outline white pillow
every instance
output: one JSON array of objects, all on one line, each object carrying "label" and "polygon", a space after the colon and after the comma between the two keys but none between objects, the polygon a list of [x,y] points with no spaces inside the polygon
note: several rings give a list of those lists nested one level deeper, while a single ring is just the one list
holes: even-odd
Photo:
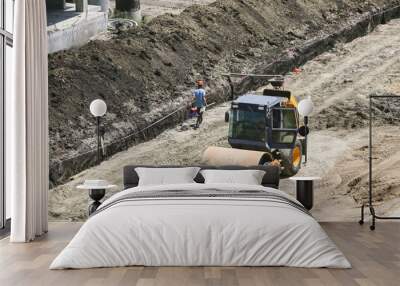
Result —
[{"label": "white pillow", "polygon": [[262,180],[265,174],[265,171],[259,170],[219,170],[207,169],[200,172],[204,178],[206,184],[213,183],[222,183],[256,185],[262,185]]},{"label": "white pillow", "polygon": [[160,185],[173,184],[179,184],[194,183],[194,179],[198,173],[200,169],[199,167],[193,167],[171,168],[153,168],[139,167],[134,169],[137,173],[139,178],[138,186]]}]

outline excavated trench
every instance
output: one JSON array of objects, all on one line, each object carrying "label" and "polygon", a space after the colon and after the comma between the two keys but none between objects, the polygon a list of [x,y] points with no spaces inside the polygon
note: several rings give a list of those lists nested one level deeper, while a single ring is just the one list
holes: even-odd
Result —
[{"label": "excavated trench", "polygon": [[[309,39],[301,35],[296,35],[297,41],[291,45],[285,45],[284,49],[275,48],[276,53],[272,56],[268,55],[261,60],[250,60],[250,64],[244,66],[238,71],[237,66],[232,66],[234,72],[247,72],[269,74],[285,74],[295,67],[303,64],[335,46],[338,42],[348,42],[372,32],[377,26],[400,16],[400,6],[395,6],[400,2],[392,1],[384,10],[372,9],[368,12],[364,12],[345,20],[343,26],[335,31],[326,35],[318,35]],[[95,146],[92,139],[94,132],[90,119],[85,118],[81,115],[79,120],[86,123],[80,125],[88,131],[74,139],[80,142],[78,149],[76,142],[70,142],[68,136],[57,130],[58,126],[50,130],[51,137],[55,138],[51,143],[52,149],[50,167],[50,175],[51,187],[63,182],[73,175],[95,164],[96,160],[96,151],[90,151],[90,146]],[[106,118],[106,124],[110,129],[114,128],[112,135],[108,139],[106,152],[108,156],[124,150],[133,145],[153,138],[166,129],[174,126],[186,118],[187,113],[185,108],[150,128],[142,130],[147,126],[169,113],[161,107],[158,116],[152,117],[151,121],[143,120],[138,124],[134,124],[135,128],[118,128],[115,118]],[[50,91],[51,103],[60,103],[61,98],[53,99],[59,96],[59,91],[65,87],[58,86],[60,82],[58,64],[66,64],[70,66],[72,57],[85,57],[85,51],[81,49],[76,51],[62,53],[54,56],[50,61]],[[232,98],[230,87],[226,79],[213,73],[205,72],[207,76],[209,101],[220,103]],[[239,82],[235,83],[235,96],[249,90],[253,90],[266,83],[262,81],[250,78],[246,78]],[[178,109],[185,105],[184,94],[190,94],[190,80],[186,79],[185,84],[173,88],[177,99],[177,104],[172,106],[166,105],[167,109],[173,108]],[[66,154],[59,152],[59,143],[64,140],[63,146],[68,150],[76,149]],[[239,66],[246,60],[246,56],[239,53],[235,55],[239,60]],[[80,82],[72,79],[67,90]],[[100,91],[97,95],[107,100],[107,96]],[[137,82],[132,82],[132,85],[147,88]],[[93,46],[98,49],[100,43],[89,43]],[[166,67],[173,64],[164,58]],[[124,137],[128,134],[134,132],[134,136]],[[119,35],[115,41],[122,41]],[[84,153],[79,156],[73,152]],[[112,58],[112,54],[103,56]],[[83,103],[80,103],[82,109],[84,109]],[[225,72],[229,65],[225,65]],[[64,78],[68,81],[68,75]],[[158,105],[163,104],[162,100]],[[78,52],[83,52],[82,56]],[[115,76],[119,76],[118,71]],[[85,103],[89,98],[85,98]]]}]

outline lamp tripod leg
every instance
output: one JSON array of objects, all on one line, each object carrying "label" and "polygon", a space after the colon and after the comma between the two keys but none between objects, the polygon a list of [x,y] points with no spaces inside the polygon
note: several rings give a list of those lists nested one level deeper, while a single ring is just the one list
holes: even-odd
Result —
[{"label": "lamp tripod leg", "polygon": [[370,230],[375,230],[376,218],[375,210],[373,206],[371,204],[370,209],[370,210],[372,217],[372,224],[370,226]]},{"label": "lamp tripod leg", "polygon": [[366,205],[362,204],[361,209],[361,219],[359,220],[359,224],[362,225],[364,224],[364,210],[365,206]]},{"label": "lamp tripod leg", "polygon": [[101,160],[101,156],[100,152],[101,146],[100,139],[101,141],[100,134],[100,117],[98,117],[100,116],[96,117],[97,128],[96,132],[97,130],[97,163],[100,164]]},{"label": "lamp tripod leg", "polygon": [[308,125],[308,118],[306,115],[304,118],[305,133],[304,144],[305,142],[304,147],[305,147],[304,154],[305,158],[303,159],[305,159],[304,164],[308,163],[307,162],[308,156],[308,137],[307,139],[308,135],[307,133]]}]

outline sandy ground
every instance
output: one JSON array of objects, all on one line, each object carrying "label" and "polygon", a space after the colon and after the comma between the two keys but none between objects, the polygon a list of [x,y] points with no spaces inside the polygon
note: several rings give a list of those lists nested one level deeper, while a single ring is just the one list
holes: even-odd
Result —
[{"label": "sandy ground", "polygon": [[[351,43],[338,47],[306,64],[301,75],[289,80],[287,88],[296,92],[299,97],[311,96],[316,106],[311,125],[323,130],[311,133],[310,140],[310,160],[298,175],[315,175],[323,177],[316,191],[316,205],[313,211],[314,215],[321,220],[356,220],[359,215],[358,205],[367,198],[368,180],[368,134],[366,116],[367,97],[372,94],[381,95],[391,92],[400,95],[399,83],[400,79],[400,49],[398,45],[400,41],[400,20],[379,27],[370,35],[357,39]],[[400,160],[400,154],[397,147],[400,141],[400,130],[396,120],[389,126],[381,121],[383,117],[389,123],[393,118],[400,119],[399,109],[390,109],[396,103],[394,99],[381,102],[388,108],[377,116],[378,125],[374,129],[374,180],[373,189],[380,214],[393,214],[400,211],[400,170],[396,167]],[[284,181],[281,188],[287,189],[291,186]]]},{"label": "sandy ground", "polygon": [[[400,20],[379,27],[369,35],[347,44],[336,47],[331,51],[323,54],[305,65],[301,74],[289,79],[286,87],[300,97],[311,96],[317,108],[310,120],[313,127],[309,140],[309,161],[302,169],[299,175],[321,176],[322,180],[316,185],[315,202],[312,212],[319,221],[354,221],[359,219],[359,204],[366,198],[367,184],[367,156],[368,134],[365,110],[368,94],[390,92],[400,94],[400,32]],[[228,127],[224,120],[224,112],[228,109],[229,103],[214,107],[206,112],[204,125],[198,130],[181,131],[180,127],[166,131],[155,139],[133,147],[112,157],[98,166],[87,170],[73,177],[71,181],[50,191],[50,216],[54,219],[80,220],[86,218],[87,193],[75,187],[86,179],[106,179],[120,186],[115,191],[122,189],[122,166],[129,164],[188,164],[200,162],[202,153],[206,147],[212,145],[227,146],[227,135]],[[400,128],[394,124],[380,122],[374,130],[374,156],[375,174],[374,191],[377,195],[378,214],[400,214],[400,172],[399,168],[400,154],[397,147],[400,141]],[[282,179],[281,190],[294,194],[294,182]],[[387,109],[382,114],[389,114]]]}]

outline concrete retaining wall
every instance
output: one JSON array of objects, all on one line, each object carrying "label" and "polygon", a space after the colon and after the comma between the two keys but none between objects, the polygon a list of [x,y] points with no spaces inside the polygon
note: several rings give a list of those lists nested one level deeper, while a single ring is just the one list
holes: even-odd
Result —
[{"label": "concrete retaining wall", "polygon": [[107,13],[103,12],[89,12],[87,18],[84,18],[86,13],[83,13],[79,16],[75,17],[77,22],[70,25],[57,28],[57,24],[52,26],[48,30],[48,52],[53,53],[59,51],[81,46],[87,43],[91,38],[107,29],[108,17]]}]

